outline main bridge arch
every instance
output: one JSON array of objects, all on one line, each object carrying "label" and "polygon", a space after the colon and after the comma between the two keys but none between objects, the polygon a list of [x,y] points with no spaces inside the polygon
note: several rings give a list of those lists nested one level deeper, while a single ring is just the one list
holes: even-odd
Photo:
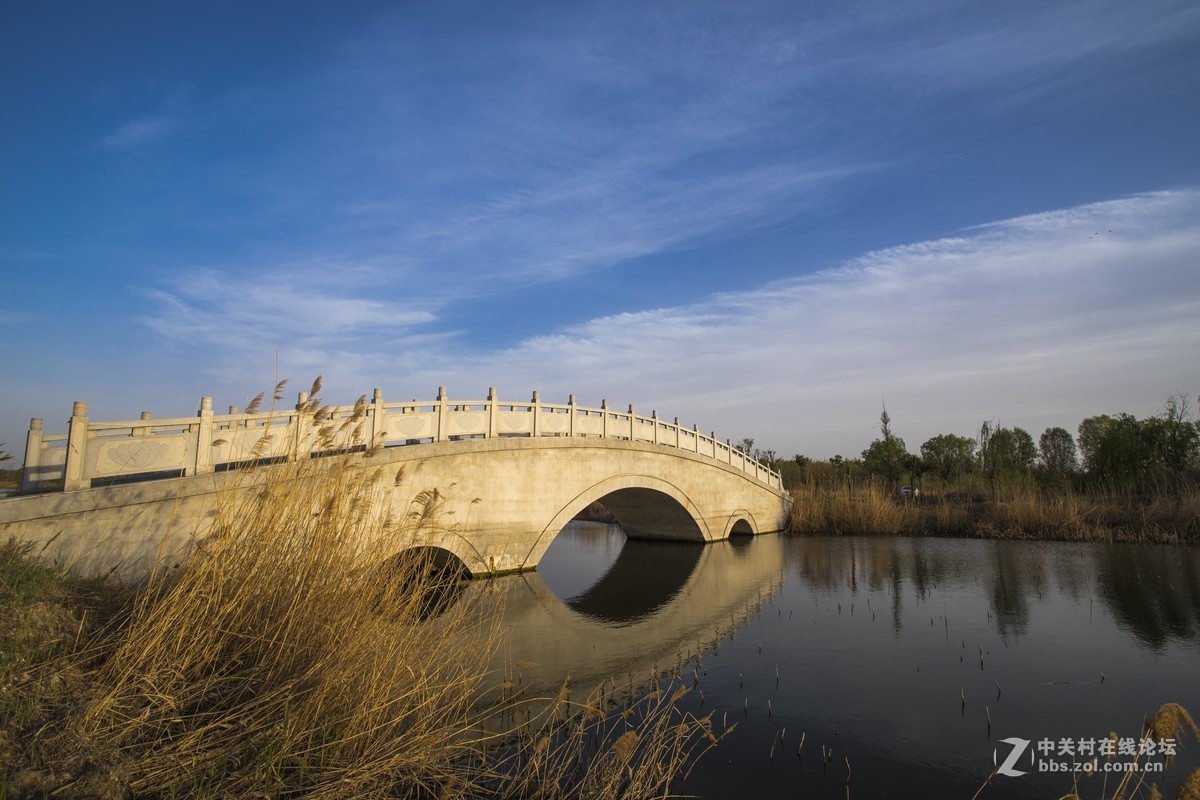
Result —
[{"label": "main bridge arch", "polygon": [[[790,499],[783,493],[754,480],[740,470],[724,468],[705,458],[648,443],[610,440],[518,439],[451,442],[422,447],[425,458],[407,460],[395,493],[395,503],[433,488],[440,489],[443,525],[429,535],[428,544],[444,548],[458,556],[473,575],[534,569],[564,525],[597,500],[612,512],[629,538],[706,543],[742,533],[755,534],[783,529]],[[399,458],[408,447],[383,452],[386,458]]]},{"label": "main bridge arch", "polygon": [[558,511],[544,528],[526,558],[536,564],[566,524],[594,502],[600,502],[611,511],[628,537],[636,539],[661,539],[696,542],[712,541],[714,537],[694,501],[679,487],[656,476],[640,474],[621,474],[604,479],[580,492]]}]

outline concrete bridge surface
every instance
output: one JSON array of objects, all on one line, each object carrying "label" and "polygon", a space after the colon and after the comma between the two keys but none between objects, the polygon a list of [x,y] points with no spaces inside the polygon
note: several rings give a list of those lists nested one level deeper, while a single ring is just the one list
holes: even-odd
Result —
[{"label": "concrete bridge surface", "polygon": [[302,392],[295,411],[214,415],[208,397],[195,418],[109,422],[89,421],[85,403],[76,403],[66,434],[46,435],[40,419],[32,421],[26,452],[25,493],[0,500],[0,538],[28,539],[83,575],[112,573],[131,580],[145,574],[158,558],[177,562],[207,533],[222,489],[230,484],[228,470],[275,461],[318,456],[331,450],[326,431],[351,425],[374,445],[370,466],[395,467],[399,477],[381,502],[402,513],[419,492],[437,490],[439,525],[424,533],[420,544],[452,553],[473,576],[533,569],[563,526],[591,503],[599,500],[614,513],[629,538],[713,542],[737,533],[754,534],[782,530],[790,501],[777,473],[713,436],[652,416],[601,408],[541,403],[537,393],[526,404],[498,400],[494,388],[485,401],[450,401],[442,388],[436,400],[385,405],[380,392],[352,406],[319,407]]}]

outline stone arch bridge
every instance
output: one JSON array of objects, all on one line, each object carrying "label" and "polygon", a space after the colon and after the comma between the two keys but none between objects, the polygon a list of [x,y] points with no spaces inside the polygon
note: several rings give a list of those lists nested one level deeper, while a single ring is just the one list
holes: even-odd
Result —
[{"label": "stone arch bridge", "polygon": [[[388,502],[401,509],[421,490],[438,489],[441,515],[453,522],[427,534],[421,544],[450,552],[475,576],[533,569],[564,525],[592,502],[603,502],[631,538],[707,542],[783,529],[790,501],[777,473],[724,441],[650,413],[578,406],[573,395],[566,404],[542,403],[536,391],[529,402],[500,401],[492,388],[486,400],[450,400],[441,388],[435,400],[385,404],[380,391],[352,406],[322,407],[317,414],[325,421],[358,420],[371,440],[384,445],[372,454],[372,465],[404,467]],[[40,418],[30,422],[23,492],[0,501],[0,536],[30,540],[83,574],[114,573],[133,579],[146,572],[157,558],[181,559],[205,533],[228,470],[248,465],[246,454],[253,452],[257,463],[321,455],[323,445],[315,427],[312,401],[302,392],[295,411],[213,414],[211,399],[203,397],[197,417],[155,420],[145,411],[137,421],[98,422],[88,419],[86,403],[76,403],[66,434],[45,434]]]}]

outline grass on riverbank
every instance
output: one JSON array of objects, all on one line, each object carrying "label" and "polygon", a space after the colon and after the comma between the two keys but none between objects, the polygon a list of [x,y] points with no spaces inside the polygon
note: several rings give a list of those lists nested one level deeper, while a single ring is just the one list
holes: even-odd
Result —
[{"label": "grass on riverbank", "polygon": [[387,511],[395,475],[371,466],[369,457],[350,455],[280,464],[264,485],[229,488],[222,496],[212,534],[180,569],[163,569],[137,591],[123,595],[110,587],[88,605],[87,586],[40,562],[30,550],[10,543],[1,556],[6,637],[0,705],[0,796],[189,797],[581,797],[610,798],[663,796],[697,750],[713,743],[708,721],[679,713],[669,695],[652,695],[619,716],[595,705],[551,702],[520,709],[478,703],[487,680],[486,665],[499,636],[494,615],[463,599],[431,615],[431,598],[450,578],[428,559],[395,557],[437,526],[435,490],[420,494],[407,508]]},{"label": "grass on riverbank", "polygon": [[23,472],[23,468],[11,468],[14,461],[12,456],[6,451],[4,443],[0,443],[0,490],[14,489],[19,488]]},{"label": "grass on riverbank", "polygon": [[[46,739],[31,739],[30,733],[62,725],[70,710],[79,706],[86,692],[84,641],[120,605],[120,592],[114,588],[107,590],[100,583],[75,580],[40,558],[31,545],[11,541],[0,543],[0,798],[19,797],[32,793],[13,782],[19,773],[34,770],[37,779],[56,780],[49,765],[35,761],[36,754],[50,745]],[[94,769],[79,794],[104,794],[104,790],[91,791],[105,782],[104,776]],[[63,753],[63,770],[70,770],[79,753]]]},{"label": "grass on riverbank", "polygon": [[799,487],[793,491],[794,501],[790,516],[790,531],[805,534],[888,534],[1188,543],[1200,541],[1200,489],[1146,496],[1109,493],[1046,492],[1021,486],[989,495],[978,492],[951,492],[904,499],[878,486],[841,487]]}]

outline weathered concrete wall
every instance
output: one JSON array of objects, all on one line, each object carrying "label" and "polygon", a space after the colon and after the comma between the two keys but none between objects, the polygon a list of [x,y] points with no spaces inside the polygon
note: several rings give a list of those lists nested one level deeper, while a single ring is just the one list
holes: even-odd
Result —
[{"label": "weathered concrete wall", "polygon": [[[376,452],[364,465],[396,470],[396,477],[378,500],[402,516],[418,492],[437,490],[435,521],[422,543],[451,551],[476,575],[534,568],[562,527],[589,503],[601,499],[618,517],[629,536],[710,542],[727,538],[736,523],[757,534],[784,528],[788,495],[754,479],[742,469],[672,447],[628,440],[567,438],[495,438],[389,448]],[[110,572],[132,579],[142,575],[159,559],[179,560],[208,532],[223,487],[230,484],[230,472],[0,500],[0,537],[14,536],[45,546],[46,553],[88,575]]]},{"label": "weathered concrete wall", "polygon": [[42,554],[87,576],[112,574],[132,581],[146,575],[156,562],[173,563],[185,557],[197,540],[205,536],[215,514],[219,491],[230,476],[208,475],[190,478],[147,482],[122,486],[6,498],[0,501],[0,539],[16,538],[34,543]]}]

